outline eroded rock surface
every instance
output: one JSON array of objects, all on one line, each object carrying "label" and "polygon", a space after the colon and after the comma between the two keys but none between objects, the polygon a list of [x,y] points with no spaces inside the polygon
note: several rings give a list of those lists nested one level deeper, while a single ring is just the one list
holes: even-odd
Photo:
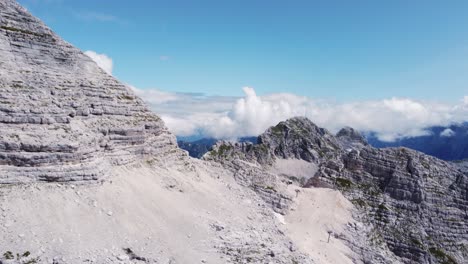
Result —
[{"label": "eroded rock surface", "polygon": [[[355,238],[348,238],[349,245],[360,256],[360,260],[367,263],[394,263],[400,261],[406,263],[465,263],[468,258],[468,174],[463,165],[446,162],[413,150],[402,148],[377,149],[369,146],[362,136],[351,128],[342,129],[336,137],[327,131],[319,128],[306,118],[292,118],[269,129],[259,137],[259,145],[254,145],[220,142],[203,158],[215,161],[236,170],[240,179],[247,177],[254,179],[262,186],[273,186],[275,196],[265,196],[263,191],[269,187],[260,188],[255,184],[251,185],[265,200],[285,213],[292,198],[282,200],[278,197],[287,196],[284,186],[290,184],[296,184],[303,187],[332,187],[340,190],[359,210],[353,217],[366,225]],[[301,180],[284,173],[278,173],[277,162],[283,163],[290,159],[299,159],[315,165],[310,167],[310,175]],[[278,201],[283,201],[282,205],[278,207]],[[244,164],[250,164],[251,170]]]},{"label": "eroded rock surface", "polygon": [[95,180],[106,175],[110,164],[128,164],[144,156],[161,157],[168,161],[181,159],[184,153],[177,149],[175,137],[169,133],[161,119],[152,113],[140,98],[136,97],[129,87],[125,86],[99,68],[91,59],[56,35],[45,25],[12,0],[0,0],[0,183],[13,183],[27,181],[76,181]]}]

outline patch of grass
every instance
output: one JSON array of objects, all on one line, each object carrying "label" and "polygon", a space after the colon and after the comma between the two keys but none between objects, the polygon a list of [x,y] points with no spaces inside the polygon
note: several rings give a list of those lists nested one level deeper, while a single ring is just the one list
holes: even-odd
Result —
[{"label": "patch of grass", "polygon": [[369,184],[362,184],[358,185],[359,190],[360,189],[366,194],[373,197],[376,197],[382,194],[382,191],[377,187],[373,185]]},{"label": "patch of grass", "polygon": [[388,211],[388,209],[383,203],[379,205],[378,208],[379,210],[384,211]]},{"label": "patch of grass", "polygon": [[351,188],[353,184],[350,180],[343,178],[336,178],[336,183],[339,188],[343,189],[347,189]]},{"label": "patch of grass", "polygon": [[379,205],[377,210],[376,213],[375,218],[376,220],[381,222],[385,224],[388,224],[389,222],[387,214],[386,214],[389,210],[383,203]]},{"label": "patch of grass", "polygon": [[217,156],[218,156],[218,152],[215,150],[211,150],[210,153],[210,155],[214,157]]},{"label": "patch of grass", "polygon": [[456,260],[451,256],[446,253],[441,249],[432,247],[428,249],[432,255],[443,264],[458,264]]},{"label": "patch of grass", "polygon": [[283,129],[284,131],[285,125],[281,123],[271,128],[272,133],[277,136],[281,136],[283,133]]},{"label": "patch of grass", "polygon": [[412,237],[410,240],[412,244],[418,246],[420,248],[424,247],[423,246],[422,242],[420,241],[416,238]]},{"label": "patch of grass", "polygon": [[233,148],[231,146],[225,145],[221,145],[218,150],[219,157],[220,156],[226,156],[228,151],[229,151]]}]

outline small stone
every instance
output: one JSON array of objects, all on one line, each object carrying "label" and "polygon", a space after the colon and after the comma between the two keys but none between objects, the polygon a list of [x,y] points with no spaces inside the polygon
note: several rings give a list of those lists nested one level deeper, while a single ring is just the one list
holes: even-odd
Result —
[{"label": "small stone", "polygon": [[112,211],[108,211],[107,214],[108,216],[112,216],[113,214],[113,212]]},{"label": "small stone", "polygon": [[116,257],[118,258],[117,259],[121,261],[129,260],[129,257],[126,255],[120,255]]}]

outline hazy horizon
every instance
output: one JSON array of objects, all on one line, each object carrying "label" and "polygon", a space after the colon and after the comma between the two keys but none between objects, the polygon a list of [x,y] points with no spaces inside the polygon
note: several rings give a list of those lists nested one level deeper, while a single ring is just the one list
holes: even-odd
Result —
[{"label": "hazy horizon", "polygon": [[377,3],[362,1],[353,4],[319,1],[299,1],[292,3],[257,1],[238,1],[231,3],[212,1],[200,1],[193,3],[170,1],[143,1],[130,5],[125,1],[104,2],[57,0],[21,0],[20,2],[66,40],[80,48],[110,74],[129,85],[150,104],[154,111],[162,117],[170,129],[179,136],[188,136],[198,133],[209,137],[228,138],[257,135],[269,126],[292,116],[306,116],[319,125],[334,131],[344,126],[350,126],[362,131],[374,131],[380,139],[389,141],[400,138],[423,135],[427,127],[468,121],[468,63],[467,36],[463,27],[468,23],[468,3],[455,1],[448,4],[435,1]]}]

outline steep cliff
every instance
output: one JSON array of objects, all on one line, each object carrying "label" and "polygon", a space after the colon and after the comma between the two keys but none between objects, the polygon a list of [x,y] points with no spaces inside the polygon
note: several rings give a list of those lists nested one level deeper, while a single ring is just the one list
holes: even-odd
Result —
[{"label": "steep cliff", "polygon": [[190,159],[186,153],[178,148],[174,137],[166,128],[163,122],[126,86],[104,72],[87,56],[57,36],[41,22],[12,0],[0,0],[0,263],[49,263],[53,264],[100,263],[273,263],[281,264],[300,263],[315,263],[312,257],[300,251],[287,235],[273,212],[258,195],[234,181],[232,173],[218,165]]},{"label": "steep cliff", "polygon": [[13,183],[25,181],[74,181],[95,180],[107,174],[109,164],[125,164],[146,156],[177,160],[176,156],[184,154],[177,149],[175,137],[169,133],[160,118],[151,112],[141,99],[135,96],[129,88],[104,72],[87,56],[57,36],[45,25],[12,0],[1,0],[0,6],[0,183]]}]

